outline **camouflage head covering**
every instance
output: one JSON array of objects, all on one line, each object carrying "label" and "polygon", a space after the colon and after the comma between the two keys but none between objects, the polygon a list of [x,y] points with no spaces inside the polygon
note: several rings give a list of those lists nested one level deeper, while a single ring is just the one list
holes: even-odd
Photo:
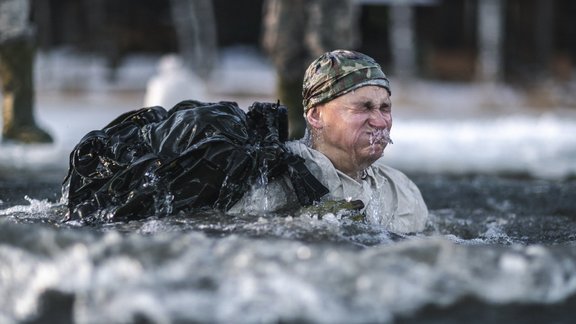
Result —
[{"label": "camouflage head covering", "polygon": [[331,100],[363,86],[372,85],[383,87],[391,94],[390,84],[388,79],[381,69],[380,65],[372,58],[362,53],[346,50],[335,50],[324,54],[311,63],[307,69],[304,77],[303,88],[303,105],[305,113],[314,106]]}]

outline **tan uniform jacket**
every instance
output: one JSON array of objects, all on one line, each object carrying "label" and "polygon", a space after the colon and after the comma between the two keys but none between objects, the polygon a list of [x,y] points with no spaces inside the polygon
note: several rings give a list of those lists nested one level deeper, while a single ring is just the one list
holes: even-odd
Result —
[{"label": "tan uniform jacket", "polygon": [[[336,169],[328,158],[320,152],[310,148],[298,140],[286,143],[289,150],[305,159],[305,164],[314,176],[318,179],[329,189],[329,193],[322,199],[333,200],[362,200],[365,206],[364,211],[369,221],[375,224],[381,224],[391,231],[401,233],[416,232],[424,229],[428,216],[428,210],[420,192],[414,183],[401,172],[384,164],[382,159],[378,160],[366,170],[366,177],[359,182]],[[272,211],[286,208],[290,206],[299,206],[289,180],[284,179],[272,182],[265,187],[254,191],[232,208],[231,212]]]}]

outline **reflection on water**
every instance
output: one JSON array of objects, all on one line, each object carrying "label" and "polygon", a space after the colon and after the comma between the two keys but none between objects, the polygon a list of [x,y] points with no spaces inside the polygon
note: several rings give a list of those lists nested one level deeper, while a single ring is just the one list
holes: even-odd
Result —
[{"label": "reflection on water", "polygon": [[17,184],[0,182],[0,194],[4,197],[0,209],[0,322],[24,321],[51,322],[141,322],[165,323],[183,321],[216,322],[296,322],[305,321],[330,323],[403,322],[428,322],[459,323],[464,318],[474,318],[476,322],[497,321],[537,322],[542,319],[569,322],[576,300],[576,203],[574,199],[576,180],[552,181],[479,176],[470,177],[416,176],[415,180],[428,203],[432,217],[424,233],[405,235],[390,233],[380,227],[350,220],[335,214],[276,215],[270,214],[231,216],[207,210],[186,214],[92,227],[59,223],[65,210],[56,197],[59,184],[41,184],[23,189]]}]

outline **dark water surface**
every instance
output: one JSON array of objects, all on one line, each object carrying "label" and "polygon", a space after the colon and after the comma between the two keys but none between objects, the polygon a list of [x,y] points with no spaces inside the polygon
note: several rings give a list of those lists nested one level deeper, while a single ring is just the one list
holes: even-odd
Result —
[{"label": "dark water surface", "polygon": [[89,227],[59,223],[65,211],[60,202],[60,183],[51,179],[0,180],[0,322],[154,323],[205,322],[231,323],[276,322],[360,323],[382,322],[417,323],[511,323],[574,322],[576,302],[576,180],[544,180],[495,176],[412,175],[429,206],[431,219],[424,233],[405,235],[390,233],[380,227],[350,220],[337,214],[252,215],[234,217],[211,211],[202,211],[160,219],[153,216],[145,220]]}]

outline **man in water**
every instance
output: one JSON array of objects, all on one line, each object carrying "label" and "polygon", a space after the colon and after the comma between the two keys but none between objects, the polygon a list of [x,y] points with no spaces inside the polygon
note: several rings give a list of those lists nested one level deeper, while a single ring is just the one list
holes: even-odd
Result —
[{"label": "man in water", "polygon": [[[286,142],[285,110],[277,104],[254,103],[246,114],[233,102],[206,103],[190,100],[182,102],[168,112],[161,107],[150,107],[126,113],[118,117],[103,129],[91,132],[84,137],[71,154],[70,170],[63,187],[68,196],[68,220],[81,220],[90,223],[130,220],[155,215],[167,215],[176,211],[199,207],[211,207],[234,213],[278,211],[294,211],[295,207],[305,206],[301,212],[312,212],[321,216],[331,213],[382,225],[390,231],[402,233],[424,230],[428,214],[426,206],[418,189],[404,174],[385,165],[381,157],[390,140],[389,133],[392,125],[390,84],[380,67],[372,58],[357,52],[338,50],[323,54],[309,66],[304,76],[303,104],[308,133],[303,140]],[[339,213],[343,209],[352,209],[352,213]]]},{"label": "man in water", "polygon": [[[364,206],[362,210],[369,222],[383,225],[390,231],[402,233],[420,231],[424,229],[428,215],[427,207],[416,185],[401,172],[385,165],[382,156],[387,145],[392,143],[389,134],[392,124],[391,90],[389,81],[379,65],[371,58],[361,53],[344,50],[335,50],[324,54],[310,64],[305,74],[303,86],[303,104],[308,133],[303,140],[285,143],[290,151],[304,158],[308,169],[329,191],[322,201],[362,201]],[[276,210],[297,204],[293,189],[288,181],[272,181],[265,190],[265,209]],[[256,192],[238,203],[232,210],[247,210],[255,207],[262,209],[262,204],[251,203],[251,198],[260,200],[261,196]]]}]

